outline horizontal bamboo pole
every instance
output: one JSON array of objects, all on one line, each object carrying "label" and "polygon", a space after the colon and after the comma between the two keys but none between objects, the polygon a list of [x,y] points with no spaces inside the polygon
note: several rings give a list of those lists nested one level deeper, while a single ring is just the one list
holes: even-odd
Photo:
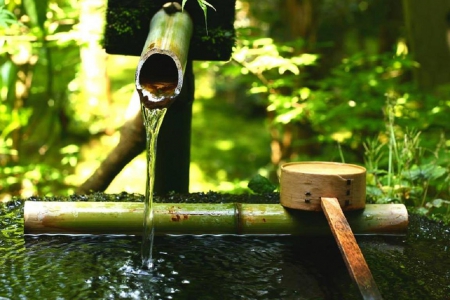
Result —
[{"label": "horizontal bamboo pole", "polygon": [[[286,234],[304,236],[331,235],[327,220],[322,212],[297,211],[283,208],[280,204],[254,204],[232,203],[225,204],[167,203],[154,203],[155,231],[157,235],[172,234],[253,234],[257,235],[278,234]],[[114,234],[141,235],[143,230],[143,214],[144,204],[139,202],[68,202],[26,201],[24,208],[24,230],[26,234]],[[404,234],[408,224],[408,215],[405,206],[401,204],[386,204],[380,205],[368,204],[364,210],[347,212],[346,216],[354,234]]]}]

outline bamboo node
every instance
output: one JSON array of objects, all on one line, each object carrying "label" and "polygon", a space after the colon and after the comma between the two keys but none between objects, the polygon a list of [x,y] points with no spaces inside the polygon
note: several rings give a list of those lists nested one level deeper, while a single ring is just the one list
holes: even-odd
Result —
[{"label": "bamboo node", "polygon": [[175,13],[183,11],[182,10],[182,8],[180,4],[176,2],[168,2],[163,5],[163,7],[164,11],[168,14],[171,15]]}]

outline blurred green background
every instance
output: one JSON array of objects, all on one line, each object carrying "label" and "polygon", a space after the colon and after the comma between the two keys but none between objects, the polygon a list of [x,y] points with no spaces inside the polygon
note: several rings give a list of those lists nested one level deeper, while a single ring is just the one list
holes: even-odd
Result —
[{"label": "blurred green background", "polygon": [[[386,203],[401,202],[416,211],[438,218],[448,219],[450,212],[450,140],[448,136],[450,107],[450,4],[443,0],[433,2],[373,0],[263,0],[257,1],[236,1],[236,44],[229,62],[193,62],[196,84],[192,130],[190,192],[213,191],[236,193],[255,193],[246,185],[258,174],[276,186],[279,166],[284,162],[308,160],[336,161],[363,165],[368,169],[367,184],[369,202]],[[89,177],[118,142],[120,126],[131,116],[127,112],[134,87],[134,74],[139,58],[106,54],[101,45],[105,23],[106,0],[2,0],[0,4],[0,95],[0,202],[16,197],[70,195]],[[105,192],[145,192],[145,154],[140,154],[120,173]],[[208,9],[208,17],[219,17],[221,12]]]}]

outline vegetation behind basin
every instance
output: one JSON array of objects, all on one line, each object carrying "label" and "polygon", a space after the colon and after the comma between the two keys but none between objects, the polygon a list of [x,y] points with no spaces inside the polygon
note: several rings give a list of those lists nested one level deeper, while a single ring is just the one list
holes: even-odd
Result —
[{"label": "vegetation behind basin", "polygon": [[[450,209],[449,133],[450,97],[450,52],[445,38],[448,33],[448,5],[413,1],[272,1],[241,1],[236,1],[236,42],[230,62],[193,62],[196,79],[191,156],[191,192],[220,191],[230,193],[253,193],[246,185],[257,173],[277,186],[277,171],[283,162],[311,160],[320,161],[342,161],[364,165],[367,169],[368,202],[385,203],[402,202],[413,212],[448,221]],[[0,200],[8,201],[14,196],[25,197],[36,195],[69,195],[94,171],[117,142],[120,128],[127,118],[126,109],[132,94],[137,58],[106,55],[102,49],[106,1],[34,0],[30,1],[4,1],[0,7],[0,72]],[[144,188],[145,158],[143,154],[130,163],[110,186],[108,192],[124,191],[142,193]],[[211,31],[204,39],[211,45],[225,33]],[[221,12],[208,7],[208,20],[215,20]],[[421,14],[433,16],[434,23]],[[419,46],[424,39],[427,47]]]}]

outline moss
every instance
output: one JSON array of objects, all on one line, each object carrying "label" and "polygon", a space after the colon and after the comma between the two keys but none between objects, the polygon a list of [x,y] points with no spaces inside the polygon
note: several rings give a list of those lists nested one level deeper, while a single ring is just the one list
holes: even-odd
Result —
[{"label": "moss", "polygon": [[128,9],[126,10],[109,10],[107,18],[108,18],[108,28],[113,32],[118,35],[133,35],[142,28],[141,27],[139,17],[142,12],[138,9]]},{"label": "moss", "polygon": [[[140,56],[148,33],[148,28],[151,18],[162,6],[167,1],[159,0],[137,0],[133,1],[129,0],[109,0],[106,16],[105,36],[103,45],[107,53]],[[197,1],[187,1],[185,9],[193,19],[194,26],[193,35],[190,48],[190,59],[195,60],[227,60],[230,58],[235,38],[234,26],[235,0],[210,0],[209,3],[215,7],[217,11],[208,8],[208,12],[207,25],[205,22],[203,10],[199,9]]]},{"label": "moss", "polygon": [[[225,194],[214,192],[208,192],[206,193],[196,193],[184,194],[172,193],[162,196],[155,196],[154,201],[158,203],[279,203],[279,193],[266,193],[261,195],[249,194],[233,195],[235,194]],[[73,195],[66,197],[61,196],[47,197],[33,197],[26,199],[30,201],[59,201],[63,202],[68,201],[108,202],[144,202],[144,196],[140,194],[136,194],[123,192],[116,194],[108,194],[100,192],[96,192],[88,195]],[[17,199],[14,201],[23,201]]]},{"label": "moss", "polygon": [[[228,60],[231,56],[233,48],[235,44],[235,33],[234,29],[222,28],[211,28],[206,32],[205,28],[197,27],[194,32],[194,35],[191,41],[191,47],[192,51],[191,55],[194,59],[205,60]],[[196,54],[196,49],[203,49],[200,56],[197,52]]]}]

